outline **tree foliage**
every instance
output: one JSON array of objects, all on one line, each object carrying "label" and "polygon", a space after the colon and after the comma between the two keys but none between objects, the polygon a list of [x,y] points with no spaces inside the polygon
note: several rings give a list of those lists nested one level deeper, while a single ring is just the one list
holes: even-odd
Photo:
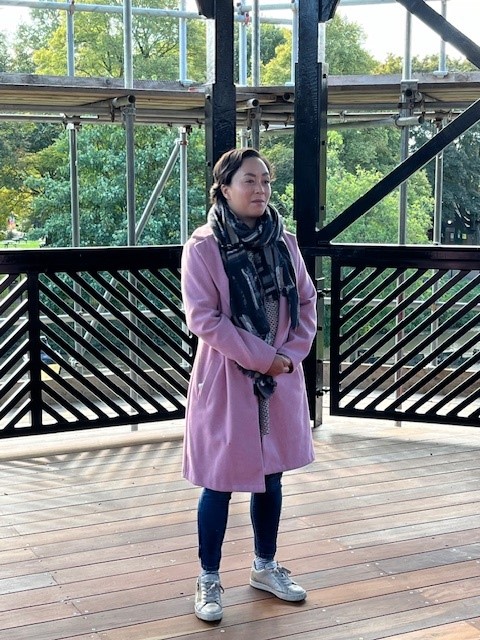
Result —
[{"label": "tree foliage", "polygon": [[[374,74],[402,74],[403,59],[400,55],[388,54],[385,60],[377,63],[374,69]],[[439,69],[439,54],[432,54],[423,57],[413,56],[412,61],[412,73],[433,72]],[[446,62],[446,68],[451,72],[467,72],[476,70],[474,65],[464,58],[454,58],[447,55]]]},{"label": "tree foliage", "polygon": [[[378,170],[358,167],[350,171],[342,162],[342,134],[333,131],[329,136],[329,147],[327,171],[327,207],[326,224],[332,220],[377,183],[383,176]],[[392,192],[377,205],[339,235],[334,241],[352,243],[398,243],[399,201],[398,192]],[[431,227],[431,217],[433,209],[433,200],[429,183],[424,172],[419,172],[409,182],[408,223],[407,221],[408,243],[419,244],[428,242],[428,233]],[[281,203],[291,226],[291,212],[293,208],[293,184],[289,184],[280,198]]]},{"label": "tree foliage", "polygon": [[[480,245],[480,126],[476,125],[456,140],[443,151],[443,188],[442,211],[442,224],[443,242],[459,244],[466,241],[470,244]],[[432,137],[436,133],[436,129],[429,125],[417,131],[414,142],[415,148],[419,147]],[[435,184],[435,162],[427,164],[426,171],[431,184]]]},{"label": "tree foliage", "polygon": [[[326,25],[326,60],[331,75],[359,74],[369,74],[374,68],[376,63],[374,59],[364,48],[365,35],[361,27],[345,18],[338,15]],[[264,84],[278,85],[288,83],[291,79],[292,32],[286,28],[281,30],[283,37],[275,49],[275,56],[262,64],[261,77]]]},{"label": "tree foliage", "polygon": [[[122,77],[124,72],[123,20],[122,13],[79,12],[75,16],[74,28],[75,40],[75,73],[79,76]],[[150,15],[133,15],[132,23],[133,65],[135,77],[139,79],[172,80],[178,78],[178,21],[172,17],[162,17],[154,20]],[[36,46],[32,57],[38,74],[67,75],[67,34],[66,15],[62,12],[57,24],[51,26],[49,34],[42,46]],[[175,0],[142,0],[135,5],[156,8],[176,8],[177,4]],[[87,0],[88,4],[93,4],[92,0]]]},{"label": "tree foliage", "polygon": [[[79,133],[78,146],[80,189],[79,205],[81,226],[80,233],[82,246],[114,246],[125,245],[127,241],[126,182],[125,134],[121,127],[104,128],[86,125]],[[70,208],[70,189],[68,169],[68,140],[65,136],[59,138],[50,146],[37,154],[39,175],[30,177],[27,182],[29,189],[36,194],[32,207],[30,225],[41,229],[53,246],[70,246],[72,231]],[[135,133],[137,152],[135,161],[137,214],[143,210],[173,148],[176,132],[162,127],[137,127]],[[139,244],[171,244],[180,242],[178,176],[178,162],[172,176],[159,198]],[[193,178],[190,190],[191,223],[196,226],[204,213],[204,201],[200,196],[203,185],[201,148],[204,144],[198,131],[190,135],[190,170]]]}]

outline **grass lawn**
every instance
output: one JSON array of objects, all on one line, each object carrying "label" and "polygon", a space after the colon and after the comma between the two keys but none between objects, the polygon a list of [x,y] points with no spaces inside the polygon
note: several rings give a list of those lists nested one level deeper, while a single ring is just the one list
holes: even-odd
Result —
[{"label": "grass lawn", "polygon": [[11,249],[40,248],[40,240],[22,240],[24,239],[16,240],[7,240],[9,239],[0,241],[0,249]]}]

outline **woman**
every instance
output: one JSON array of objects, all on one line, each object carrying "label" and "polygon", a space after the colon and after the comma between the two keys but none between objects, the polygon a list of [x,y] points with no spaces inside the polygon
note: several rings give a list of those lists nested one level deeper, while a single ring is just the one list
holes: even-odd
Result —
[{"label": "woman", "polygon": [[253,148],[231,150],[220,158],[213,170],[212,203],[207,224],[196,230],[185,246],[182,259],[182,290],[188,328],[199,338],[188,394],[183,472],[186,479],[203,488],[198,507],[199,558],[202,570],[197,580],[195,612],[198,618],[208,621],[220,620],[223,614],[219,573],[222,546],[227,523],[229,502],[233,491],[250,492],[255,557],[251,571],[250,584],[290,602],[306,598],[305,590],[289,578],[289,571],[275,561],[282,497],[281,478],[284,471],[306,465],[314,459],[309,415],[301,362],[309,352],[316,330],[316,293],[301,256],[294,235],[284,230],[281,218],[270,204],[270,164]]}]

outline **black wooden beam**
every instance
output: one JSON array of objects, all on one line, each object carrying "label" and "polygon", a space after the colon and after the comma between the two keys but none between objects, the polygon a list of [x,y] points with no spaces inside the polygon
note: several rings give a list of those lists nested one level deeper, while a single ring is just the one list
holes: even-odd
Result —
[{"label": "black wooden beam", "polygon": [[215,0],[214,10],[215,18],[215,76],[214,81],[206,92],[205,101],[205,121],[207,168],[207,186],[208,188],[209,175],[214,164],[223,153],[235,147],[236,139],[236,92],[234,82],[234,15],[232,2],[223,0]]},{"label": "black wooden beam", "polygon": [[334,17],[334,16],[339,0],[318,0],[319,6],[319,16],[318,18],[319,22],[326,22]]},{"label": "black wooden beam", "polygon": [[480,68],[480,47],[452,25],[440,14],[424,2],[424,0],[396,0],[402,5],[413,15],[417,17],[421,20],[429,27],[439,34],[444,41],[449,43],[453,46],[478,68]]},{"label": "black wooden beam", "polygon": [[[311,246],[317,228],[322,225],[325,210],[326,158],[327,115],[327,77],[325,65],[318,62],[318,42],[319,0],[299,0],[298,15],[298,61],[296,65],[295,92],[294,169],[294,217],[297,222],[297,238],[301,249]],[[323,362],[321,360],[321,335],[317,335],[310,353],[304,361],[304,367],[310,412],[316,426],[322,423]],[[314,282],[320,279],[321,269],[320,261],[314,256],[310,255],[305,257],[307,268]],[[323,317],[319,308],[319,324],[320,332],[323,325]]]},{"label": "black wooden beam", "polygon": [[205,16],[206,18],[213,19],[215,16],[215,0],[196,0],[196,2],[199,14]]}]

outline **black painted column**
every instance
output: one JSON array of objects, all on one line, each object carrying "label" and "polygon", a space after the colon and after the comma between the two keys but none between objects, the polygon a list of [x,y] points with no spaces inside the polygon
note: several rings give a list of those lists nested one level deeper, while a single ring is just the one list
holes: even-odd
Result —
[{"label": "black painted column", "polygon": [[[294,216],[297,222],[297,235],[300,247],[304,253],[309,273],[319,289],[323,285],[321,259],[315,257],[314,253],[306,250],[315,246],[316,229],[322,227],[324,220],[326,192],[326,163],[327,107],[328,107],[326,66],[318,61],[318,28],[320,20],[326,20],[326,11],[332,9],[332,0],[299,0],[298,14],[299,28],[298,61],[296,65],[295,92],[294,180]],[[317,336],[311,351],[304,364],[311,415],[316,426],[322,423],[323,354],[323,300],[319,296],[318,313],[318,329]]]},{"label": "black painted column", "polygon": [[210,185],[211,177],[211,170],[217,159],[226,151],[236,146],[236,92],[234,82],[234,19],[233,2],[224,0],[215,0],[214,8],[215,26],[215,75],[214,82],[206,89],[205,108],[206,119],[205,123],[207,174],[207,192]]}]

